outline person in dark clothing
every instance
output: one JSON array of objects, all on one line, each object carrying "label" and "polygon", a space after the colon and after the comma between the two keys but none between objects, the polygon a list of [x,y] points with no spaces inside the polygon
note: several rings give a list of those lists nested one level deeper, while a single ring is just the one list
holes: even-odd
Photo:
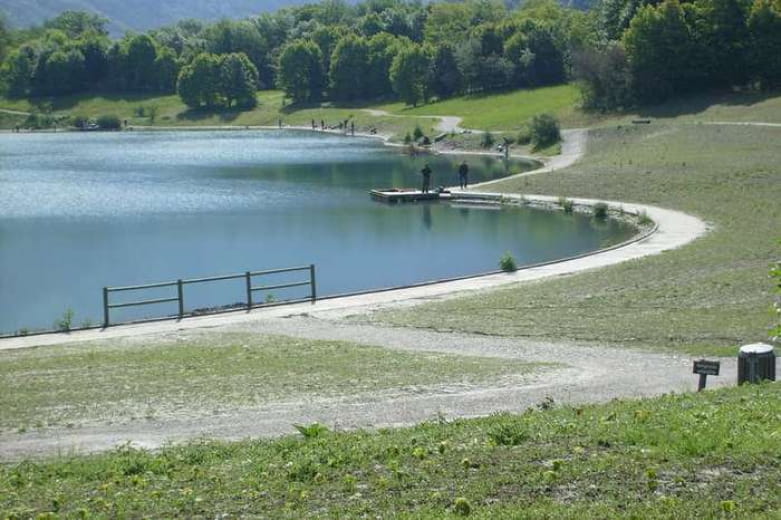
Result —
[{"label": "person in dark clothing", "polygon": [[432,171],[427,162],[421,171],[423,177],[422,186],[422,190],[421,188],[422,193],[428,193],[430,185]]},{"label": "person in dark clothing", "polygon": [[459,180],[461,190],[462,189],[466,189],[468,184],[468,174],[469,168],[466,161],[463,161],[458,170]]}]

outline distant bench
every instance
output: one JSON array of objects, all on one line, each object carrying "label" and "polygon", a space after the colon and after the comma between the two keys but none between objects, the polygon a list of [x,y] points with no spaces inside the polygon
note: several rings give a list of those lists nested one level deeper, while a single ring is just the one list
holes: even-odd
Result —
[{"label": "distant bench", "polygon": [[651,123],[651,119],[636,119],[631,121],[634,124],[649,124]]}]

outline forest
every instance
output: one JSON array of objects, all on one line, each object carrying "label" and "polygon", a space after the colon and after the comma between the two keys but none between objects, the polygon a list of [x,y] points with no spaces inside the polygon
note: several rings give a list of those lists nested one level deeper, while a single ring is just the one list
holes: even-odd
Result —
[{"label": "forest", "polygon": [[13,29],[0,19],[0,89],[9,98],[40,98],[82,93],[178,93],[189,107],[210,109],[255,106],[257,89],[280,88],[295,105],[319,102],[357,103],[382,99],[399,99],[412,106],[453,96],[537,87],[575,81],[581,86],[584,107],[606,111],[659,102],[675,96],[706,90],[735,88],[774,89],[781,83],[781,0],[600,0],[588,9],[563,6],[554,0],[431,2],[400,0],[367,0],[354,6],[341,0],[285,8],[246,19],[208,23],[190,19],[168,26],[112,40],[106,28],[109,21],[96,14],[69,10],[35,28]]}]

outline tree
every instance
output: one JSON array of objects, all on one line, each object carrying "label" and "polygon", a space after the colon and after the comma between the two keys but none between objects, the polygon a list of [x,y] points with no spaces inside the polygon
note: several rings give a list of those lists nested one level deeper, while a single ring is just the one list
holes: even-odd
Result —
[{"label": "tree", "polygon": [[313,42],[309,40],[298,40],[287,44],[281,52],[277,80],[280,87],[296,103],[312,102],[320,99],[324,88],[324,77],[322,65],[322,54],[320,48]]},{"label": "tree", "polygon": [[602,49],[585,49],[575,54],[573,61],[574,74],[579,82],[585,108],[601,110],[612,110],[626,108],[632,103],[631,77],[625,52],[619,44],[613,42]]},{"label": "tree", "polygon": [[260,77],[269,79],[269,85],[273,85],[273,78],[274,72],[270,55],[270,44],[255,24],[250,21],[235,21],[223,20],[209,27],[204,32],[203,37],[206,43],[206,51],[219,55],[234,53],[244,53],[251,61],[259,72]]},{"label": "tree", "polygon": [[561,140],[560,130],[558,120],[553,116],[549,114],[541,114],[533,117],[530,126],[530,132],[531,142],[535,149],[542,149],[557,143]]},{"label": "tree", "polygon": [[84,57],[84,79],[85,85],[94,86],[98,84],[104,80],[108,71],[108,64],[107,51],[109,43],[108,38],[96,32],[89,31],[83,34],[75,44]]},{"label": "tree", "polygon": [[442,44],[436,48],[432,65],[431,78],[431,90],[438,98],[445,98],[453,96],[461,90],[463,78],[458,66],[453,48],[450,44]]},{"label": "tree", "polygon": [[399,39],[387,33],[383,32],[375,35],[368,40],[368,67],[366,71],[366,91],[368,96],[375,98],[390,95],[394,92],[390,80],[390,68],[393,60],[401,44]]},{"label": "tree", "polygon": [[391,64],[390,77],[394,90],[404,102],[415,107],[420,102],[426,100],[427,96],[428,76],[430,64],[429,56],[421,46],[413,44],[402,47]]},{"label": "tree", "polygon": [[748,54],[746,46],[750,42],[746,21],[747,14],[737,0],[698,0],[692,9],[694,16],[693,22],[689,22],[695,42],[696,62],[691,64],[701,71],[705,87],[742,85],[746,82],[748,69]]},{"label": "tree", "polygon": [[143,34],[130,37],[127,43],[126,57],[125,61],[127,84],[127,89],[140,91],[149,90],[154,90],[156,77],[155,70],[155,61],[157,57],[157,50],[154,42],[150,36]]},{"label": "tree", "polygon": [[631,22],[623,37],[623,43],[629,61],[634,93],[640,102],[658,102],[685,91],[690,87],[689,82],[693,74],[691,60],[689,55],[692,48],[692,40],[684,16],[683,10],[677,0],[667,0],[657,7],[647,6],[641,8]]},{"label": "tree", "polygon": [[157,91],[165,93],[172,93],[176,91],[176,85],[179,69],[179,65],[174,51],[167,47],[160,48],[154,63],[155,78],[155,82],[154,86]]},{"label": "tree", "polygon": [[220,74],[220,92],[225,101],[227,107],[230,108],[234,103],[241,108],[253,108],[257,105],[258,75],[257,69],[244,53],[231,53],[221,57]]},{"label": "tree", "polygon": [[195,58],[192,63],[182,68],[177,81],[177,92],[185,104],[192,108],[199,108],[203,107],[212,108],[218,105],[221,99],[220,92],[220,77],[221,61],[218,56],[208,53],[202,53]]},{"label": "tree", "polygon": [[368,44],[365,38],[350,35],[341,39],[336,46],[331,59],[331,66],[329,74],[331,96],[336,100],[351,101],[365,99],[368,94],[367,84],[365,73],[368,67]]},{"label": "tree", "polygon": [[38,85],[41,93],[48,95],[63,95],[75,93],[83,88],[84,80],[85,62],[84,57],[79,50],[75,49],[66,52],[59,50],[49,55],[46,61],[43,75],[38,78]]},{"label": "tree", "polygon": [[61,30],[71,38],[77,38],[86,33],[92,32],[102,36],[107,36],[106,24],[108,23],[108,19],[97,14],[84,11],[66,10],[53,19],[47,20],[44,24],[44,28]]},{"label": "tree", "polygon": [[781,84],[781,0],[755,0],[752,7],[747,21],[751,44],[751,51],[748,57],[750,65],[751,75],[759,80],[764,88],[770,89]]},{"label": "tree", "polygon": [[11,52],[3,67],[3,74],[7,83],[7,93],[10,97],[19,98],[27,96],[30,92],[33,74],[35,70],[37,57],[35,49],[29,45],[24,45],[19,48]]}]

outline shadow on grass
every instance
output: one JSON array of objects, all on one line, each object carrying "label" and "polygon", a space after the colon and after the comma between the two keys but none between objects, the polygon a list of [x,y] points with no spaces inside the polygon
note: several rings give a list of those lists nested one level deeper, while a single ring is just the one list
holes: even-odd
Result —
[{"label": "shadow on grass", "polygon": [[163,94],[157,93],[111,93],[91,92],[80,94],[56,97],[49,96],[29,98],[29,103],[35,107],[40,111],[45,112],[50,109],[56,111],[68,110],[74,108],[83,102],[92,100],[96,98],[100,98],[108,102],[144,103],[151,100],[158,101]]},{"label": "shadow on grass", "polygon": [[640,107],[634,111],[629,111],[644,117],[671,118],[687,115],[692,115],[704,112],[713,105],[740,106],[746,107],[780,95],[781,91],[747,91],[741,92],[721,91],[682,97],[657,105]]},{"label": "shadow on grass", "polygon": [[211,109],[203,108],[197,109],[189,109],[176,115],[176,119],[180,121],[199,122],[217,117],[221,122],[228,123],[234,122],[243,112],[251,111],[253,109],[248,109],[230,108],[232,109],[218,108]]}]

